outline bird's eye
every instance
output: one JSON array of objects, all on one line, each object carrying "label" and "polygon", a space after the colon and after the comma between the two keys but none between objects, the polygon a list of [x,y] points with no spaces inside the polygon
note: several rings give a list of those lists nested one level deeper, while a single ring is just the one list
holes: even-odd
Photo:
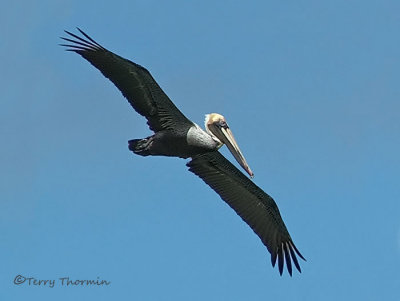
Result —
[{"label": "bird's eye", "polygon": [[225,121],[224,120],[220,120],[219,119],[218,124],[221,128],[225,128],[225,129],[229,128],[229,127]]}]

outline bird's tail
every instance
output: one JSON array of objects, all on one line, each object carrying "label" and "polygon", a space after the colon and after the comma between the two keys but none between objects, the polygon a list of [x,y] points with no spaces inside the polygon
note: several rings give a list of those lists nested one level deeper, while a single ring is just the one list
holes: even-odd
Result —
[{"label": "bird's tail", "polygon": [[133,139],[128,141],[128,145],[129,149],[130,150],[136,154],[143,156],[147,156],[150,155],[149,148],[151,145],[152,141],[151,137],[147,137],[149,138],[139,139]]}]

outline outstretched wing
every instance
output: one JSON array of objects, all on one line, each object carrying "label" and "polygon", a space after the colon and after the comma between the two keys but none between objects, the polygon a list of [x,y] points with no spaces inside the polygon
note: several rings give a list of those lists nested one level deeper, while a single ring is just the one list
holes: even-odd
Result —
[{"label": "outstretched wing", "polygon": [[300,273],[301,271],[296,255],[305,260],[294,244],[282,219],[278,208],[274,200],[244,175],[217,151],[194,156],[187,165],[190,171],[202,178],[213,190],[217,192],[220,196],[253,230],[260,238],[271,254],[271,262],[274,267],[278,258],[279,273],[282,275],[284,263],[285,262],[290,275],[292,275],[292,261]]},{"label": "outstretched wing", "polygon": [[69,47],[66,50],[78,53],[100,71],[106,77],[111,80],[127,99],[134,109],[148,120],[148,124],[151,130],[156,132],[165,129],[171,129],[176,128],[183,124],[187,125],[192,123],[177,108],[163,91],[151,75],[149,71],[143,67],[129,60],[123,58],[109,51],[96,42],[85,33],[78,28],[83,37],[80,37],[70,32],[65,31],[71,38],[62,37],[62,39],[72,44],[61,44],[61,46]]}]

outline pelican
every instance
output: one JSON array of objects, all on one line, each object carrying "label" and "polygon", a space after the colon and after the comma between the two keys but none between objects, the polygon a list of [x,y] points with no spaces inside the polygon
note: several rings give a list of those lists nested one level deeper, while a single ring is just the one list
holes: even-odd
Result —
[{"label": "pelican", "polygon": [[207,114],[205,120],[205,132],[198,125],[186,118],[163,91],[147,69],[108,50],[99,44],[78,27],[81,36],[65,31],[68,36],[60,38],[69,43],[60,45],[66,47],[67,51],[75,52],[91,63],[95,67],[119,89],[135,111],[146,118],[149,127],[155,134],[144,139],[133,139],[128,142],[129,149],[135,154],[143,156],[169,156],[192,159],[187,164],[190,171],[198,176],[216,192],[252,229],[258,236],[271,254],[271,261],[273,268],[278,261],[279,272],[282,276],[285,262],[289,275],[292,276],[292,262],[300,273],[301,269],[296,255],[305,260],[293,242],[283,221],[275,201],[225,158],[218,150],[225,144],[240,165],[250,177],[254,176],[241,151],[224,117],[216,113]]}]

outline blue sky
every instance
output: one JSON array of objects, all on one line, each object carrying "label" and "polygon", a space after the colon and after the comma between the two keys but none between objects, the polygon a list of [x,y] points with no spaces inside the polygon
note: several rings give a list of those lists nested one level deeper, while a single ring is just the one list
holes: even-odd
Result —
[{"label": "blue sky", "polygon": [[[37,3],[5,2],[0,13],[1,54],[0,166],[0,227],[1,253],[0,296],[2,300],[117,300],[351,300],[400,300],[400,187],[399,182],[400,154],[400,22],[398,1],[291,1],[287,2],[191,1],[114,1],[101,3],[74,1],[41,1]],[[294,241],[308,261],[302,263],[303,274],[280,275],[270,264],[270,255],[255,234],[209,187],[188,171],[183,159],[139,157],[128,151],[127,140],[150,135],[144,119],[134,112],[115,87],[82,58],[57,46],[64,29],[74,31],[77,25],[105,47],[148,68],[165,91],[186,116],[202,126],[205,113],[218,112],[225,115],[255,175],[254,182],[274,197]],[[66,287],[57,282],[54,287],[12,283],[17,275],[44,281],[69,276],[71,280],[102,279],[112,282],[107,287]],[[222,150],[229,160],[234,161],[228,151]]]}]

